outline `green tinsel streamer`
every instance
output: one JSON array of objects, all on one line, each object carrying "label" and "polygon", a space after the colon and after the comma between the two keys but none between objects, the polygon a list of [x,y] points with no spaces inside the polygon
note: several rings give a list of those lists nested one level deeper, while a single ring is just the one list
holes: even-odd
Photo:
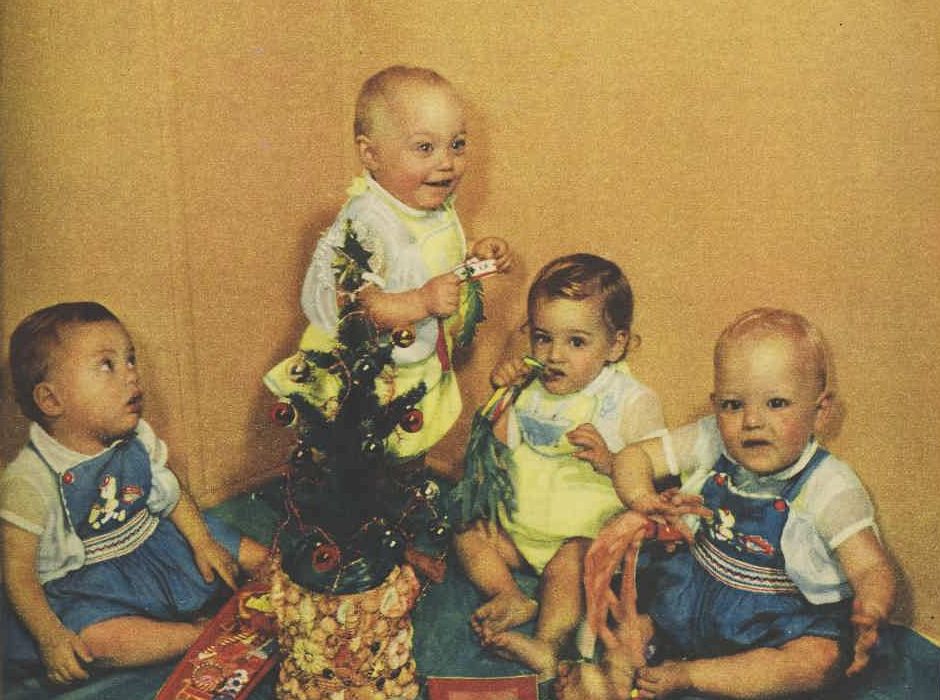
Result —
[{"label": "green tinsel streamer", "polygon": [[478,280],[468,280],[467,285],[467,304],[461,327],[455,337],[455,343],[461,347],[469,346],[475,336],[477,325],[485,320],[483,300],[483,284]]},{"label": "green tinsel streamer", "polygon": [[478,518],[492,519],[496,517],[499,504],[503,504],[507,514],[511,518],[516,506],[514,489],[508,473],[514,464],[510,449],[495,436],[492,423],[480,410],[473,417],[464,463],[465,470],[463,479],[455,486],[450,495],[452,505],[459,509],[458,522],[467,523]]}]

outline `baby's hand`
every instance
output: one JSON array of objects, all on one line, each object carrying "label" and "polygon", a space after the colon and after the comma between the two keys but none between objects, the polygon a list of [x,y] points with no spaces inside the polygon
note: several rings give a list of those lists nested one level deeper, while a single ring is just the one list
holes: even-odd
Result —
[{"label": "baby's hand", "polygon": [[569,442],[581,448],[574,455],[591,463],[595,470],[601,474],[610,475],[612,471],[614,456],[608,448],[604,439],[593,425],[589,423],[578,425],[574,430],[568,432],[566,436]]},{"label": "baby's hand", "polygon": [[461,280],[450,271],[441,275],[432,278],[422,286],[420,290],[426,311],[426,316],[446,317],[456,312],[459,305],[459,288]]},{"label": "baby's hand", "polygon": [[637,698],[663,698],[680,691],[691,689],[691,680],[688,662],[674,661],[666,661],[659,666],[642,668],[637,674],[636,679]]},{"label": "baby's hand", "polygon": [[661,493],[651,493],[636,497],[629,504],[630,509],[648,516],[659,516],[670,526],[678,532],[687,543],[692,543],[694,535],[682,517],[689,514],[704,517],[711,517],[712,511],[703,506],[703,498],[699,495],[684,493],[675,488],[671,488]]},{"label": "baby's hand", "polygon": [[67,628],[63,627],[48,640],[41,640],[39,644],[41,657],[47,676],[53,683],[66,684],[86,679],[90,676],[83,666],[93,661],[94,657],[88,648],[78,635]]},{"label": "baby's hand", "polygon": [[214,539],[210,538],[199,545],[193,548],[196,565],[206,582],[212,582],[215,572],[234,591],[237,587],[236,578],[239,572],[239,565],[227,550]]},{"label": "baby's hand", "polygon": [[496,263],[497,272],[505,272],[509,270],[512,264],[512,258],[509,249],[508,243],[501,237],[483,237],[474,243],[471,252],[473,256],[483,259],[493,259]]},{"label": "baby's hand", "polygon": [[857,597],[853,603],[853,613],[851,617],[851,621],[854,627],[855,635],[854,657],[852,663],[846,671],[846,675],[850,676],[860,672],[868,665],[871,650],[877,642],[879,626],[885,621],[886,615],[882,612],[864,604]]},{"label": "baby's hand", "polygon": [[531,369],[521,358],[514,358],[505,361],[496,366],[491,373],[490,378],[491,383],[495,388],[513,386],[519,384],[527,377]]}]

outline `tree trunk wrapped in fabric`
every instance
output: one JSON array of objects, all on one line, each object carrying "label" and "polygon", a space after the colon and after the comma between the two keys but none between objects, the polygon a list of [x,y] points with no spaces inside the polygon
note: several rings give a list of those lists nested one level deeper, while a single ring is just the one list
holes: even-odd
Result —
[{"label": "tree trunk wrapped in fabric", "polygon": [[278,621],[278,637],[282,658],[277,687],[279,700],[312,700],[342,697],[346,700],[372,700],[383,697],[414,699],[419,691],[412,648],[413,634],[410,612],[419,594],[420,586],[412,568],[407,566],[393,568],[386,579],[379,585],[363,592],[342,594],[315,593],[295,583],[280,570],[272,579],[271,602]]}]

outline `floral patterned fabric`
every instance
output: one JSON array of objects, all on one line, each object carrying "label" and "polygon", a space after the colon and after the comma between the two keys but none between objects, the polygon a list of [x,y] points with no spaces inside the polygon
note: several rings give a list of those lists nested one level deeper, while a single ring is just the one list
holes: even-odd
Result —
[{"label": "floral patterned fabric", "polygon": [[391,700],[397,698],[415,699],[419,693],[413,649],[413,630],[410,613],[419,594],[419,584],[413,570],[408,565],[394,569],[382,584],[365,592],[339,595],[312,592],[294,583],[280,570],[273,575],[270,599],[279,623],[279,644],[283,656],[277,686],[278,700]]}]

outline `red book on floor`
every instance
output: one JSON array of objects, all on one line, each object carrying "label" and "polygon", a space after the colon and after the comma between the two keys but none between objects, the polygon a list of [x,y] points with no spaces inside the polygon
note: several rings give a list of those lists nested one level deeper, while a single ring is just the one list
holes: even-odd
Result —
[{"label": "red book on floor", "polygon": [[509,677],[483,678],[429,677],[427,681],[428,700],[538,700],[538,688],[535,674]]},{"label": "red book on floor", "polygon": [[237,590],[226,604],[222,607],[189,650],[163,685],[154,700],[210,700],[221,697],[231,700],[239,700],[245,697],[278,661],[276,620],[268,599],[269,585],[253,581]]}]

